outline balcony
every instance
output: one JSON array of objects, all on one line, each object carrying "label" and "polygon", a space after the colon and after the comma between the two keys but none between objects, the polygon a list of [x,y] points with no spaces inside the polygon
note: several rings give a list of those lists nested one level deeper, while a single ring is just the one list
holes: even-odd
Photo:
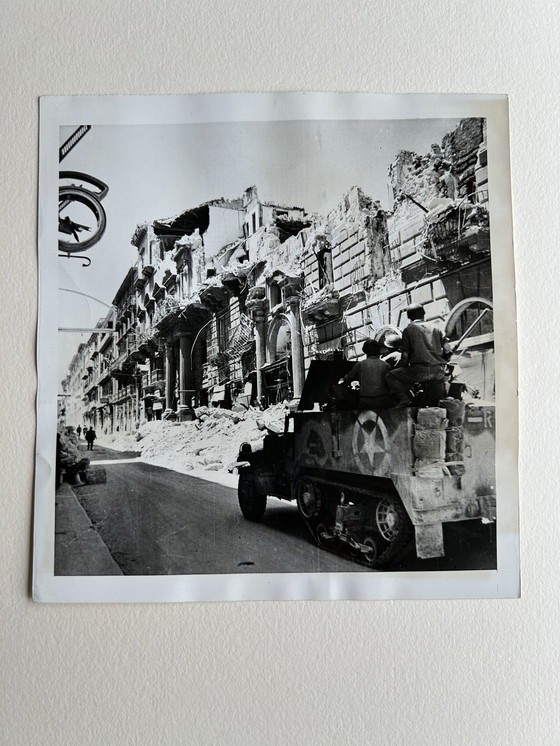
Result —
[{"label": "balcony", "polygon": [[146,355],[148,355],[152,352],[154,352],[159,348],[157,337],[156,339],[155,335],[144,332],[137,336],[138,349]]},{"label": "balcony", "polygon": [[114,359],[110,365],[110,372],[112,376],[125,375],[132,375],[136,367],[136,361],[132,355],[133,347],[128,347]]},{"label": "balcony", "polygon": [[305,323],[320,324],[339,318],[341,314],[341,309],[339,295],[338,291],[331,285],[327,285],[319,291],[314,293],[303,302],[302,311],[302,316]]},{"label": "balcony", "polygon": [[97,388],[97,381],[93,379],[89,379],[85,384],[83,389],[85,394],[89,396],[91,396],[92,392]]},{"label": "balcony", "polygon": [[426,217],[426,221],[423,236],[423,244],[426,257],[437,261],[463,262],[470,252],[478,253],[489,252],[489,216],[486,207],[476,201],[484,197],[483,193],[478,193],[465,198],[459,203],[452,203],[435,215],[429,213]]},{"label": "balcony", "polygon": [[199,292],[199,295],[201,303],[212,312],[216,312],[225,307],[228,301],[229,297],[228,293],[221,283],[218,284],[217,278],[215,282],[209,282],[202,287]]},{"label": "balcony", "polygon": [[179,303],[177,299],[172,296],[167,296],[158,306],[155,312],[153,322],[154,325],[158,324],[166,320],[169,316],[174,315],[179,311]]},{"label": "balcony", "polygon": [[163,369],[156,369],[149,374],[150,380],[150,384],[156,386],[156,389],[160,384],[165,385],[165,377]]},{"label": "balcony", "polygon": [[164,371],[157,368],[156,370],[143,374],[141,383],[144,396],[145,394],[153,394],[157,389],[162,390],[165,388],[165,380]]},{"label": "balcony", "polygon": [[170,269],[166,269],[164,273],[163,280],[163,284],[168,292],[176,286],[177,276],[176,272],[172,272]]},{"label": "balcony", "polygon": [[119,388],[117,392],[108,397],[109,403],[114,404],[122,403],[124,401],[131,398],[136,398],[137,392],[136,386],[131,384],[123,387]]},{"label": "balcony", "polygon": [[111,372],[122,369],[123,364],[128,358],[128,350],[121,353],[111,362],[110,367]]}]

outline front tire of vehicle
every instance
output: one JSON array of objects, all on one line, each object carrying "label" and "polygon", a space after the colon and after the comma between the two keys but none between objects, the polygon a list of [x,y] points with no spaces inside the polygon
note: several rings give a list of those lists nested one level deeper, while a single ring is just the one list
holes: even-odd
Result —
[{"label": "front tire of vehicle", "polygon": [[261,520],[265,513],[267,502],[267,495],[257,491],[254,480],[251,476],[240,476],[238,486],[238,500],[241,511],[244,517],[248,520],[257,522]]},{"label": "front tire of vehicle", "polygon": [[304,478],[298,482],[296,490],[296,499],[298,510],[305,520],[310,520],[320,515],[322,506],[322,500],[319,488],[310,478]]}]

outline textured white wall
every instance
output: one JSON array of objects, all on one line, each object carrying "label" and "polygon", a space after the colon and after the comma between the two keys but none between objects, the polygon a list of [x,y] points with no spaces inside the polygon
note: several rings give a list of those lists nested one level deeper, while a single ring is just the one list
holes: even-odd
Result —
[{"label": "textured white wall", "polygon": [[[2,207],[0,273],[2,292],[2,515],[1,675],[3,742],[13,744],[351,744],[558,744],[558,620],[559,512],[557,412],[559,327],[555,320],[559,258],[558,157],[560,13],[552,0],[400,0],[327,0],[285,1],[170,0],[2,1],[0,59]],[[522,600],[453,602],[323,602],[77,606],[33,605],[29,599],[34,437],[36,270],[37,97],[42,94],[215,92],[213,91],[316,90],[509,93],[520,341]]]}]

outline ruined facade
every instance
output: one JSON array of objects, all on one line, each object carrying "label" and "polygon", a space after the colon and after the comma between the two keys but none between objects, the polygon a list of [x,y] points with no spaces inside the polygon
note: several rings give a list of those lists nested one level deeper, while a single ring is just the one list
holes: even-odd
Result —
[{"label": "ruined facade", "polygon": [[169,219],[138,226],[131,240],[139,253],[113,300],[114,308],[100,326],[115,330],[94,335],[78,349],[65,382],[67,421],[90,423],[103,432],[134,428],[139,421],[163,418],[191,419],[196,405],[233,406],[266,405],[300,396],[309,360],[339,355],[351,360],[359,358],[363,339],[374,336],[382,342],[386,333],[402,329],[408,322],[404,310],[412,301],[423,304],[428,320],[436,321],[455,342],[475,323],[473,329],[457,349],[466,380],[486,398],[493,398],[493,329],[485,129],[483,119],[467,119],[424,156],[401,150],[389,168],[388,181],[393,204],[388,211],[355,186],[343,196],[338,207],[325,216],[308,215],[302,207],[276,205],[260,199],[255,186],[247,189],[241,199],[210,201]]}]

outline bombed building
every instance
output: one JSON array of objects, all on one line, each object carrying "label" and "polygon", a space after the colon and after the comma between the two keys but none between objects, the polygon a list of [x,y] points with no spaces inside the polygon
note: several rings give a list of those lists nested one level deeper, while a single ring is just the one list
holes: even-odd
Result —
[{"label": "bombed building", "polygon": [[95,335],[77,350],[64,385],[74,421],[93,425],[102,432],[133,429],[140,421],[163,418],[192,419],[195,406],[260,407],[299,397],[310,360],[339,356],[353,361],[361,356],[362,341],[372,336],[382,343],[388,333],[398,333],[407,323],[405,308],[411,303],[423,304],[427,320],[437,322],[455,344],[464,381],[485,400],[494,397],[493,323],[485,127],[482,119],[465,119],[426,155],[401,150],[388,168],[389,205],[385,205],[356,186],[342,195],[339,205],[326,215],[308,214],[304,208],[263,201],[253,185],[237,199],[218,199],[190,208],[176,216],[137,226],[131,240],[139,255],[114,296],[110,317],[99,322],[115,332]]}]

